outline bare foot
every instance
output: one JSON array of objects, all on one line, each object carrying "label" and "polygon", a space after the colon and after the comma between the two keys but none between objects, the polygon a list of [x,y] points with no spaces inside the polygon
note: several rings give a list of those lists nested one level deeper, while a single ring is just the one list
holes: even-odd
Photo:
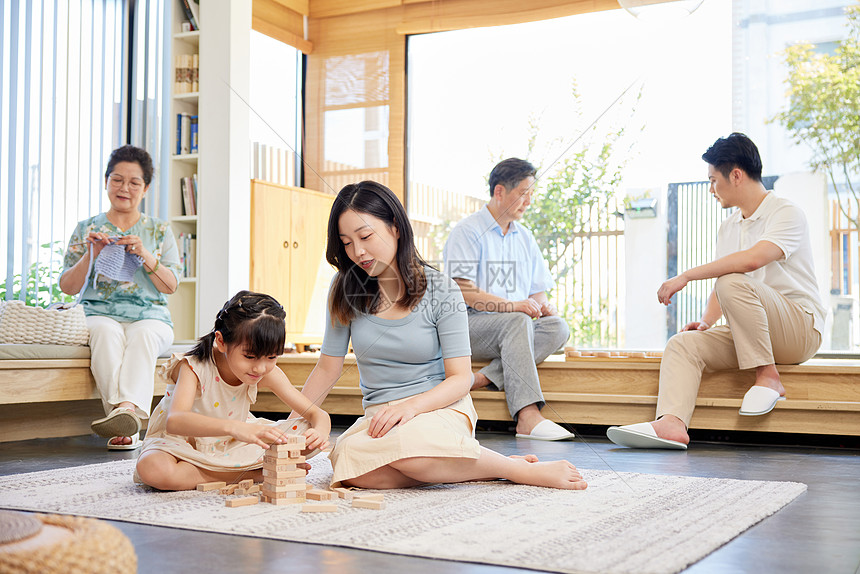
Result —
[{"label": "bare foot", "polygon": [[587,488],[587,483],[573,464],[564,460],[547,462],[532,462],[525,464],[512,480],[518,483],[562,489],[582,490]]},{"label": "bare foot", "polygon": [[757,367],[756,372],[756,377],[755,386],[761,386],[773,389],[778,392],[780,396],[784,396],[786,392],[784,387],[781,382],[778,372],[774,364],[765,366]]},{"label": "bare foot", "polygon": [[524,456],[516,455],[510,455],[509,458],[516,459],[521,459],[525,460],[530,463],[535,463],[539,461],[538,457],[533,454],[529,454]]},{"label": "bare foot", "polygon": [[474,375],[474,379],[470,390],[474,390],[484,388],[491,384],[491,382],[486,376],[479,372],[475,372]]},{"label": "bare foot", "polygon": [[650,423],[659,437],[665,439],[675,441],[684,444],[689,444],[690,439],[685,424],[678,418],[673,415],[664,415],[659,419]]},{"label": "bare foot", "polygon": [[132,444],[132,437],[122,437],[118,436],[113,438],[108,442],[112,445],[128,445]]}]

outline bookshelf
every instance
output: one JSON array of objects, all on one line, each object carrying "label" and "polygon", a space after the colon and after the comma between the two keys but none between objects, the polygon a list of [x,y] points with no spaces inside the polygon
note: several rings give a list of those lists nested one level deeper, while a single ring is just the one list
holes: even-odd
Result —
[{"label": "bookshelf", "polygon": [[[170,109],[172,132],[164,136],[171,144],[171,150],[169,186],[169,211],[170,223],[175,235],[184,267],[177,291],[168,298],[168,304],[174,324],[174,343],[192,343],[199,334],[198,308],[199,295],[198,278],[199,274],[198,219],[197,200],[188,196],[197,187],[199,156],[191,140],[190,122],[199,117],[199,78],[196,72],[199,68],[200,30],[183,31],[183,23],[188,22],[181,0],[170,0],[174,3],[172,22],[172,63],[170,79],[173,85]],[[186,116],[184,123],[180,116]]]}]

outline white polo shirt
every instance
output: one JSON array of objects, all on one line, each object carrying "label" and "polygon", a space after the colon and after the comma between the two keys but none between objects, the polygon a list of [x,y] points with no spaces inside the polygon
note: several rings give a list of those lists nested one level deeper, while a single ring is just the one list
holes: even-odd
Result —
[{"label": "white polo shirt", "polygon": [[783,251],[783,257],[745,275],[760,281],[774,289],[812,315],[816,332],[823,333],[826,312],[820,300],[814,269],[814,262],[807,222],[803,211],[795,204],[770,192],[766,196],[753,214],[747,218],[743,218],[739,209],[723,222],[719,230],[716,247],[716,257],[720,258],[735,252],[748,249],[764,239],[776,245]]}]

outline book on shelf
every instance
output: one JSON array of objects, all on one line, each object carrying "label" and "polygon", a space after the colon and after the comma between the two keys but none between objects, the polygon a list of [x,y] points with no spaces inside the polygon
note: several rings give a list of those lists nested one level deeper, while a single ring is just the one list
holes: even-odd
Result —
[{"label": "book on shelf", "polygon": [[197,53],[191,54],[190,81],[190,88],[192,92],[199,92],[199,54]]},{"label": "book on shelf", "polygon": [[198,152],[198,116],[193,114],[190,118],[190,153],[194,154]]},{"label": "book on shelf", "polygon": [[196,193],[196,174],[192,177],[184,177],[180,179],[180,189],[182,201],[182,211],[183,215],[192,216],[197,216]]},{"label": "book on shelf", "polygon": [[178,246],[182,271],[182,277],[187,278],[191,278],[196,276],[196,234],[184,233],[179,234],[177,242]]},{"label": "book on shelf", "polygon": [[194,70],[193,67],[193,54],[179,54],[175,56],[175,61],[174,94],[181,94],[189,93],[198,90],[193,85]]},{"label": "book on shelf", "polygon": [[[192,30],[199,30],[198,21],[194,12],[191,7],[192,4],[194,4],[193,0],[178,0],[184,12],[186,18],[191,25]],[[199,5],[196,7],[199,12]]]},{"label": "book on shelf", "polygon": [[177,113],[177,120],[176,147],[176,155],[191,154],[191,115],[186,113]]}]

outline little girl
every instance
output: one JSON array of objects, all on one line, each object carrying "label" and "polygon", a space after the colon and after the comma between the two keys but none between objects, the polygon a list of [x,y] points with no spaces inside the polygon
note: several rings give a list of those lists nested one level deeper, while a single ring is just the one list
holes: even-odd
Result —
[{"label": "little girl", "polygon": [[386,186],[370,181],[344,186],[334,203],[328,225],[327,261],[337,268],[328,299],[328,317],[320,359],[301,392],[319,404],[340,376],[350,339],[357,358],[365,415],[340,436],[332,453],[333,484],[379,489],[408,487],[429,483],[445,483],[503,478],[519,483],[567,489],[583,489],[588,486],[575,466],[566,461],[538,462],[536,457],[507,457],[480,446],[473,434],[477,417],[469,393],[472,381],[468,324],[465,302],[456,283],[424,263],[415,250],[411,225],[402,204]]},{"label": "little girl", "polygon": [[[262,456],[270,444],[283,443],[287,434],[303,434],[306,438],[306,454],[311,455],[326,447],[331,425],[329,416],[295,389],[282,371],[276,367],[277,358],[283,351],[285,339],[285,313],[279,302],[267,295],[242,290],[225,304],[217,316],[213,330],[198,340],[197,345],[183,357],[176,354],[156,372],[167,385],[165,396],[154,410],[136,468],[136,473],[141,482],[162,490],[188,490],[203,482],[218,481],[234,482],[241,477],[261,481]],[[249,416],[250,406],[256,401],[258,389],[271,389],[299,417],[277,423]]]}]

